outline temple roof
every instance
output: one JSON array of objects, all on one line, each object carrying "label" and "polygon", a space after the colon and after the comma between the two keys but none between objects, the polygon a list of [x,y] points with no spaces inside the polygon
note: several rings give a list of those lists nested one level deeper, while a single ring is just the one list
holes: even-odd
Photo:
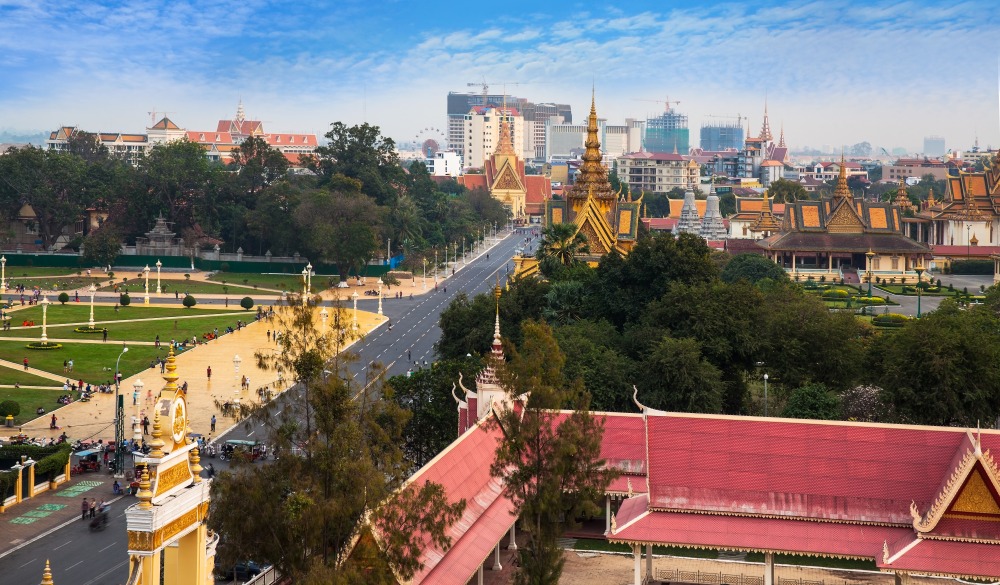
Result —
[{"label": "temple roof", "polygon": [[930,254],[930,248],[903,235],[892,233],[838,233],[783,232],[758,241],[758,245],[767,250],[784,251],[821,251],[863,253],[874,249],[880,253],[919,253]]},{"label": "temple roof", "polygon": [[588,123],[585,145],[586,150],[582,158],[583,162],[578,170],[573,186],[568,194],[568,198],[582,199],[591,196],[598,199],[613,199],[617,197],[611,187],[606,169],[603,164],[599,141],[596,108],[593,95],[592,102]]}]

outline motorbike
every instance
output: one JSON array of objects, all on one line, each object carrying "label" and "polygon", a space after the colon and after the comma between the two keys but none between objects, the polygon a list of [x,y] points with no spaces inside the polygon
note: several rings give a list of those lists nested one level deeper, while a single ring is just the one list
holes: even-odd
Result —
[{"label": "motorbike", "polygon": [[91,531],[103,531],[109,523],[109,516],[108,511],[110,506],[106,505],[101,508],[90,522],[89,527]]},{"label": "motorbike", "polygon": [[214,459],[217,455],[217,450],[215,446],[216,445],[209,445],[206,449],[205,451],[208,457],[212,458]]}]

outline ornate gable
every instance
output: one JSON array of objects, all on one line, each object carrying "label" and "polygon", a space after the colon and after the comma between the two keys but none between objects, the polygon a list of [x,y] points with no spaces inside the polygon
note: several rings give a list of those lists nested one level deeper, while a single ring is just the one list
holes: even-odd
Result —
[{"label": "ornate gable", "polygon": [[851,203],[850,199],[846,199],[832,211],[826,222],[827,231],[831,233],[864,233],[866,226],[864,221]]},{"label": "ornate gable", "polygon": [[588,196],[574,220],[578,227],[577,231],[584,234],[588,241],[591,255],[603,255],[616,248],[617,239],[614,231],[601,210],[597,202],[593,196]]},{"label": "ornate gable", "polygon": [[509,160],[504,160],[491,187],[491,191],[503,190],[525,192],[525,189],[520,178],[518,176]]},{"label": "ornate gable", "polygon": [[945,532],[949,534],[964,533],[961,524],[965,521],[997,523],[996,527],[1000,530],[1000,473],[989,450],[983,451],[978,437],[969,432],[959,448],[953,461],[951,474],[944,480],[936,498],[928,510],[921,515],[915,503],[911,504],[914,530],[925,536],[933,538],[935,532]]}]

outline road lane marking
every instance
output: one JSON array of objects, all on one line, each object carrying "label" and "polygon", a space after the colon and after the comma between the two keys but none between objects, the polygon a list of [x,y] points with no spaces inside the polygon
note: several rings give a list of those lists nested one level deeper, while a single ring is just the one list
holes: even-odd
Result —
[{"label": "road lane marking", "polygon": [[52,549],[53,550],[57,550],[71,543],[73,541],[71,540],[59,546]]},{"label": "road lane marking", "polygon": [[34,558],[29,561],[25,563],[19,567],[17,568],[23,568],[37,560],[37,558]]},{"label": "road lane marking", "polygon": [[99,553],[104,551],[118,544],[116,543],[118,542],[114,542],[110,545],[107,545],[109,546],[103,548],[98,551]]}]

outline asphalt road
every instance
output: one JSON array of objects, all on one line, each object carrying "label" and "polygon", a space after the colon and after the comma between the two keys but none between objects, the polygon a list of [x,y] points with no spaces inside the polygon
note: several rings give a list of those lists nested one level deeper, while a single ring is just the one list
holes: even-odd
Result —
[{"label": "asphalt road", "polygon": [[[462,264],[461,260],[454,276],[439,284],[439,291],[404,299],[384,299],[383,309],[388,321],[367,336],[360,344],[352,347],[361,359],[350,366],[350,372],[361,384],[365,379],[365,369],[373,362],[384,364],[388,376],[401,374],[434,361],[434,344],[441,334],[438,325],[440,313],[462,291],[471,296],[491,289],[498,275],[502,281],[507,270],[514,271],[510,261],[516,250],[523,247],[528,254],[538,240],[526,246],[524,234],[513,234],[499,241],[495,246]],[[135,501],[131,497],[113,503],[110,525],[103,532],[90,532],[87,523],[79,520],[59,529],[0,559],[0,585],[20,585],[39,582],[46,558],[53,562],[53,578],[56,583],[72,583],[76,585],[119,585],[127,579],[127,542],[124,510]],[[239,425],[226,434],[225,438],[261,438],[262,427],[245,428]],[[202,456],[202,465],[212,464],[217,471],[226,470],[228,463]],[[278,402],[297,399],[297,391],[293,389],[278,398]],[[364,310],[374,310],[374,304],[361,302]],[[406,359],[408,350],[413,360]],[[387,322],[393,323],[391,332]]]}]

